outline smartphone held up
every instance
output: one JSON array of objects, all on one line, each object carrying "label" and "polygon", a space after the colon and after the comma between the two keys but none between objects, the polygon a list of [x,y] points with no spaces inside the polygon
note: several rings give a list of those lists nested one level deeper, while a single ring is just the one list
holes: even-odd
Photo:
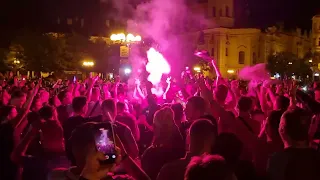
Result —
[{"label": "smartphone held up", "polygon": [[96,149],[104,154],[106,158],[106,160],[102,161],[101,164],[111,164],[115,163],[117,157],[116,152],[116,148],[114,134],[112,125],[110,123],[110,127],[105,127],[107,126],[101,127],[99,127],[96,131],[94,136],[95,140]]}]

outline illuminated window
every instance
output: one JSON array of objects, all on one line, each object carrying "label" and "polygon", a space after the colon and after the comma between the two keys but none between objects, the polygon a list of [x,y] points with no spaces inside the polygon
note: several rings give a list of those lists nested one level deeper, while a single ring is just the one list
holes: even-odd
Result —
[{"label": "illuminated window", "polygon": [[229,7],[227,5],[225,9],[226,11],[226,17],[230,17],[229,11]]},{"label": "illuminated window", "polygon": [[257,63],[257,57],[255,52],[253,52],[252,59],[252,63],[255,64]]},{"label": "illuminated window", "polygon": [[212,16],[215,17],[216,17],[216,8],[214,6],[212,9]]},{"label": "illuminated window", "polygon": [[110,21],[108,20],[106,20],[106,26],[109,27],[110,25]]},{"label": "illuminated window", "polygon": [[70,25],[72,25],[72,19],[70,18],[67,19],[67,24]]},{"label": "illuminated window", "polygon": [[240,64],[244,64],[245,60],[245,52],[244,51],[240,51],[239,53],[238,62]]}]

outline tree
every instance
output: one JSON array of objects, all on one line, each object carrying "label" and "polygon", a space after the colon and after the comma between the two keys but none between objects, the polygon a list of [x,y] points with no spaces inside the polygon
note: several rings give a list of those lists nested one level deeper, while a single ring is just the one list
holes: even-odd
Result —
[{"label": "tree", "polygon": [[39,71],[47,72],[51,71],[57,68],[56,65],[56,57],[60,55],[54,50],[60,45],[54,44],[57,42],[53,38],[48,35],[35,32],[28,31],[24,31],[24,32],[16,36],[16,37],[11,43],[9,48],[9,52],[6,58],[6,63],[7,65],[17,69],[22,69],[36,71],[41,72]]},{"label": "tree", "polygon": [[109,62],[110,58],[109,53],[110,47],[103,38],[99,37],[100,38],[95,39],[95,41],[91,41],[89,44],[89,48],[88,48],[90,56],[94,59],[95,63],[95,65],[94,70],[98,72],[107,72],[107,70],[110,70],[110,66]]},{"label": "tree", "polygon": [[[60,70],[77,70],[81,67],[81,62],[84,58],[88,56],[88,38],[76,34],[72,34],[67,36],[54,33],[50,33],[44,34],[35,32],[27,31],[23,31],[21,34],[17,35],[15,39],[11,43],[5,60],[5,64],[10,67],[20,69],[25,69],[27,70],[48,72]],[[19,64],[16,63],[18,60]]]},{"label": "tree", "polygon": [[304,60],[306,59],[299,59],[295,54],[288,52],[283,52],[279,53],[275,54],[277,55],[272,55],[268,57],[268,62],[267,67],[271,74],[273,75],[277,73],[279,74],[282,79],[290,77],[294,75],[297,78],[304,78],[312,75],[312,72],[309,64]]}]

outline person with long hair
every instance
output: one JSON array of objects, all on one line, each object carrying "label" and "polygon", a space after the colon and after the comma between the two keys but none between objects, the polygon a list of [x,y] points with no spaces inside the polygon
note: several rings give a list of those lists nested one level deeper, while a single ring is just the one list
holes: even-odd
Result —
[{"label": "person with long hair", "polygon": [[151,179],[156,179],[158,173],[164,164],[183,157],[185,153],[184,142],[180,132],[174,120],[174,114],[173,110],[169,107],[164,107],[156,112],[153,121],[153,126],[154,134],[152,144],[143,154],[142,157],[141,162],[143,170],[148,174]]}]

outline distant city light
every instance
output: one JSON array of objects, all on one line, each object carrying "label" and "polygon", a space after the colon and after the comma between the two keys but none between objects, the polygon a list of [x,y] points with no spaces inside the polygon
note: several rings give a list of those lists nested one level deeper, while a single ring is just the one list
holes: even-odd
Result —
[{"label": "distant city light", "polygon": [[16,64],[20,64],[20,61],[18,60],[14,60],[14,62],[12,63]]},{"label": "distant city light", "polygon": [[310,58],[309,63],[312,63],[314,61],[311,59]]},{"label": "distant city light", "polygon": [[110,40],[113,41],[121,41],[125,42],[123,41],[130,42],[140,42],[142,40],[141,36],[137,35],[138,36],[134,36],[134,35],[130,33],[126,35],[124,33],[120,33],[118,34],[113,34],[110,36]]},{"label": "distant city light", "polygon": [[228,70],[227,71],[228,74],[233,74],[235,71],[231,69],[230,69]]},{"label": "distant city light", "polygon": [[313,75],[318,77],[319,75],[319,73],[316,73]]},{"label": "distant city light", "polygon": [[113,79],[113,73],[110,73],[109,76],[110,79]]},{"label": "distant city light", "polygon": [[131,69],[127,68],[125,70],[124,68],[124,73],[127,75],[131,73]]},{"label": "distant city light", "polygon": [[201,72],[201,68],[199,67],[194,67],[193,70],[197,72]]},{"label": "distant city light", "polygon": [[90,67],[94,66],[94,62],[90,61],[84,61],[83,64],[83,66]]},{"label": "distant city light", "polygon": [[290,65],[293,63],[291,62],[287,63]]},{"label": "distant city light", "polygon": [[302,87],[302,89],[303,91],[307,91],[308,90],[307,86],[306,86]]}]

